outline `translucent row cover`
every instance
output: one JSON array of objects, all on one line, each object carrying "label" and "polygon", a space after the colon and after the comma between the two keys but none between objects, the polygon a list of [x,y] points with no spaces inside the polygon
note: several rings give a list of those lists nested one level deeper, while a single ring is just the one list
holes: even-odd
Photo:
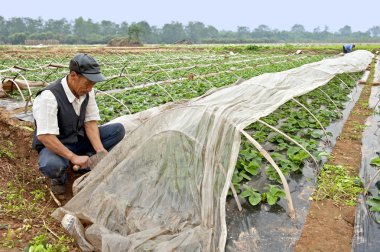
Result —
[{"label": "translucent row cover", "polygon": [[282,72],[264,74],[227,87],[211,90],[201,97],[191,100],[167,104],[135,114],[120,117],[113,121],[122,122],[126,129],[126,137],[86,176],[79,178],[74,184],[74,197],[63,207],[57,209],[53,214],[76,239],[82,250],[89,251],[224,251],[227,234],[225,218],[225,209],[226,199],[239,151],[241,139],[241,132],[246,126],[271,113],[290,99],[307,93],[329,82],[338,73],[364,71],[371,61],[373,54],[362,49],[342,56],[327,59]]}]

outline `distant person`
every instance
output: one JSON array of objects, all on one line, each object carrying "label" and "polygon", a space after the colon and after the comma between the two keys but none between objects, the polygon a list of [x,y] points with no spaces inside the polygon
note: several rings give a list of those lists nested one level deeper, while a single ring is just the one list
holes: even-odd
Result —
[{"label": "distant person", "polygon": [[344,45],[343,46],[343,53],[346,53],[344,54],[352,52],[355,47],[355,44],[346,44]]},{"label": "distant person", "polygon": [[54,194],[59,195],[65,194],[66,190],[67,175],[67,169],[70,164],[79,166],[83,173],[89,170],[89,156],[99,152],[108,153],[115,145],[121,141],[125,134],[124,126],[119,123],[105,125],[98,128],[97,121],[100,120],[99,110],[95,100],[95,95],[93,89],[94,85],[98,82],[107,80],[100,71],[100,67],[97,61],[89,55],[85,54],[77,54],[70,62],[68,75],[52,83],[42,90],[37,93],[33,106],[33,116],[35,120],[36,129],[33,136],[33,148],[37,150],[39,154],[39,169],[45,176],[51,178],[51,189]]}]

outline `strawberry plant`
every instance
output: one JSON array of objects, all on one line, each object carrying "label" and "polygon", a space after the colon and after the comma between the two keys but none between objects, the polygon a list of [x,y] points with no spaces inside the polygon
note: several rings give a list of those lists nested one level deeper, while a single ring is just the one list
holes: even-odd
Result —
[{"label": "strawberry plant", "polygon": [[251,187],[247,187],[246,190],[241,193],[240,196],[244,198],[248,198],[249,203],[253,206],[257,205],[261,202],[262,198],[262,195],[255,189]]},{"label": "strawberry plant", "polygon": [[275,185],[268,185],[269,189],[264,193],[262,195],[262,199],[267,201],[266,202],[270,205],[273,205],[277,203],[280,199],[285,197],[285,193],[279,186]]},{"label": "strawberry plant", "polygon": [[[369,198],[366,202],[370,207],[369,210],[373,212],[380,213],[380,195],[378,194],[377,196],[373,196]],[[379,214],[376,220],[379,224],[380,222],[380,216]]]}]

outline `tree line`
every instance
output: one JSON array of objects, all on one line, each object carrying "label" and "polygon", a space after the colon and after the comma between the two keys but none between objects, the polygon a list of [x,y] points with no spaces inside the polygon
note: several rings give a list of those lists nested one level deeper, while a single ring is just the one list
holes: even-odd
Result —
[{"label": "tree line", "polygon": [[262,43],[327,42],[352,42],[356,43],[367,42],[380,42],[380,26],[374,26],[363,32],[361,31],[353,32],[350,26],[346,25],[335,32],[330,31],[328,26],[314,28],[313,31],[307,31],[302,24],[295,24],[289,31],[283,30],[273,29],[266,25],[260,25],[254,29],[244,26],[238,26],[236,31],[217,30],[214,26],[205,24],[197,21],[190,22],[186,25],[179,22],[173,22],[165,24],[161,27],[151,26],[148,22],[144,21],[128,23],[127,22],[117,23],[105,20],[98,22],[80,17],[72,21],[64,19],[54,20],[55,19],[44,20],[40,18],[35,19],[27,17],[14,17],[6,19],[0,15],[0,44],[24,44],[29,40],[55,40],[62,44],[106,44],[113,39],[124,38],[133,41],[150,44],[169,44],[179,42],[177,41],[196,43]]}]

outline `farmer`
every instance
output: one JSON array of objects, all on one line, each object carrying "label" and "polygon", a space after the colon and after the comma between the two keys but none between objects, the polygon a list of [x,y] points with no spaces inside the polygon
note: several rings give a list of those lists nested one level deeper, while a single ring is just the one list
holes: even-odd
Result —
[{"label": "farmer", "polygon": [[82,173],[89,171],[89,156],[101,152],[108,153],[117,143],[121,141],[125,134],[124,126],[118,123],[98,127],[97,122],[100,118],[99,111],[95,99],[93,88],[96,83],[106,80],[100,71],[100,67],[97,61],[89,55],[85,54],[78,54],[70,61],[69,68],[69,74],[63,78],[55,81],[42,90],[37,93],[33,106],[33,116],[35,120],[36,129],[34,133],[32,147],[38,151],[39,155],[39,168],[43,175],[51,179],[51,189],[54,194],[59,195],[65,194],[66,190],[67,174],[67,169],[70,164],[79,166]]},{"label": "farmer", "polygon": [[355,47],[355,44],[346,44],[344,45],[343,46],[343,53],[348,53],[352,52]]}]

